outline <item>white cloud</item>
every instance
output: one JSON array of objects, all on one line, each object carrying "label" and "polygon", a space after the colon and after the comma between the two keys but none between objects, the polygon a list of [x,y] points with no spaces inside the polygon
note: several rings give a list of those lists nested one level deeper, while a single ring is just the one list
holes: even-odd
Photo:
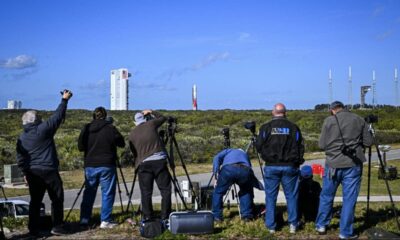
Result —
[{"label": "white cloud", "polygon": [[383,6],[380,6],[376,7],[373,11],[372,15],[373,17],[377,17],[383,14],[385,10],[385,7]]},{"label": "white cloud", "polygon": [[239,35],[238,40],[240,41],[244,41],[249,40],[251,36],[250,33],[245,32],[241,32]]},{"label": "white cloud", "polygon": [[10,58],[6,60],[0,60],[0,68],[9,69],[23,69],[28,68],[35,67],[37,63],[37,61],[34,57],[27,55],[20,55],[13,58]]},{"label": "white cloud", "polygon": [[394,32],[393,30],[389,30],[385,32],[376,36],[376,39],[380,41],[384,41],[385,40],[391,36],[392,36]]},{"label": "white cloud", "polygon": [[107,84],[107,81],[104,80],[100,80],[96,82],[91,82],[81,86],[81,88],[92,90],[96,90],[105,88]]},{"label": "white cloud", "polygon": [[170,91],[174,91],[177,89],[174,87],[170,87],[164,84],[157,84],[153,83],[143,84],[133,83],[133,88],[138,89],[148,89],[153,90]]},{"label": "white cloud", "polygon": [[216,53],[210,54],[199,62],[192,65],[177,69],[171,69],[161,74],[158,78],[159,79],[165,79],[169,81],[173,79],[173,78],[180,77],[185,74],[192,72],[195,72],[200,70],[219,61],[225,61],[229,59],[231,55],[229,52],[224,52],[220,53]]}]

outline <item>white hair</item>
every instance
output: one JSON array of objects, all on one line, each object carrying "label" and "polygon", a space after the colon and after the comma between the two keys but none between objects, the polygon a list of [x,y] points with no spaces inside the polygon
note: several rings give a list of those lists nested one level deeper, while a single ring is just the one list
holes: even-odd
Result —
[{"label": "white hair", "polygon": [[30,123],[34,123],[36,121],[37,117],[37,111],[33,110],[32,110],[25,112],[22,117],[22,121],[23,125],[29,124]]}]

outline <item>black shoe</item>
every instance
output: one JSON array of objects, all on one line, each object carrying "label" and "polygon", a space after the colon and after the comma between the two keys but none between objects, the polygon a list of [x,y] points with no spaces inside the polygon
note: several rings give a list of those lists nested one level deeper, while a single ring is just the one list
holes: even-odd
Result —
[{"label": "black shoe", "polygon": [[67,235],[69,233],[64,229],[63,225],[58,225],[60,226],[53,227],[51,231],[51,234],[59,236]]},{"label": "black shoe", "polygon": [[215,223],[219,223],[223,222],[223,220],[219,218],[215,218],[214,216],[214,221]]}]

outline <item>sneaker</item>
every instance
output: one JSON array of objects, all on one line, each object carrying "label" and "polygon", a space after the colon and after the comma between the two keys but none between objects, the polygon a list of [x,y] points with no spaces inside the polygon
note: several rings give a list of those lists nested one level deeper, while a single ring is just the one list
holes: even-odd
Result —
[{"label": "sneaker", "polygon": [[269,229],[269,233],[271,234],[275,234],[276,230],[275,232],[275,229]]},{"label": "sneaker", "polygon": [[102,221],[100,227],[102,229],[111,229],[117,226],[118,225],[117,223]]},{"label": "sneaker", "polygon": [[169,223],[169,219],[166,219],[162,220],[162,221],[164,228],[165,229],[169,229],[170,225]]},{"label": "sneaker", "polygon": [[346,237],[340,234],[339,237],[339,239],[358,239],[358,235],[355,234],[351,236]]},{"label": "sneaker", "polygon": [[218,218],[214,217],[214,222],[217,223],[221,223],[223,220],[220,218]]},{"label": "sneaker", "polygon": [[292,224],[290,224],[289,229],[290,229],[290,233],[293,234],[295,234],[297,229],[297,226],[296,226]]},{"label": "sneaker", "polygon": [[319,235],[325,235],[326,233],[326,227],[322,226],[323,227],[316,227],[315,229]]},{"label": "sneaker", "polygon": [[58,225],[60,226],[56,226],[51,229],[51,234],[58,236],[63,236],[68,234],[68,232],[64,229],[63,225]]}]

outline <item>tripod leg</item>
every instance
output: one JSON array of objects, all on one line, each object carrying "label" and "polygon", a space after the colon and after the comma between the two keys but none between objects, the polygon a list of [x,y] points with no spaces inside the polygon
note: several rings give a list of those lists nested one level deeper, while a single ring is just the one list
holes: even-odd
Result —
[{"label": "tripod leg", "polygon": [[372,154],[371,147],[369,147],[368,150],[368,167],[367,184],[367,199],[366,216],[366,222],[369,222],[369,212],[370,194],[370,187],[371,169],[371,158]]},{"label": "tripod leg", "polygon": [[77,195],[68,213],[67,214],[66,219],[65,217],[65,221],[66,223],[68,219],[70,214],[72,211],[76,203],[76,202],[85,186],[85,182],[84,182],[81,187],[77,194]]},{"label": "tripod leg", "polygon": [[[400,231],[400,224],[397,212],[393,199],[390,187],[388,181],[386,177],[384,177],[385,184],[388,192],[389,197],[391,202],[392,210],[393,210],[397,225],[398,230]],[[375,145],[379,161],[381,167],[383,170],[385,166],[380,153],[379,147],[378,147],[379,145],[376,139],[375,132],[375,131],[372,126],[372,124],[370,124],[370,128],[369,130],[372,135],[373,140],[373,144]]]},{"label": "tripod leg", "polygon": [[0,185],[0,187],[1,189],[5,200],[8,201],[8,199],[5,193],[5,191],[3,187],[3,186]]},{"label": "tripod leg", "polygon": [[120,200],[121,208],[121,212],[124,212],[123,204],[122,199],[121,193],[122,193],[120,186],[118,175],[118,173],[116,173],[116,179],[118,191]]},{"label": "tripod leg", "polygon": [[233,186],[234,190],[235,198],[236,196],[237,205],[239,213],[240,220],[242,218],[241,216],[240,203],[237,190],[235,183]]},{"label": "tripod leg", "polygon": [[[120,174],[121,176],[122,182],[124,186],[126,192],[126,196],[130,197],[129,196],[129,192],[126,182],[121,166],[118,160],[117,161],[117,166],[119,169]],[[128,208],[129,206],[129,201],[128,203]],[[128,212],[128,209],[125,211]]]},{"label": "tripod leg", "polygon": [[179,157],[183,168],[189,183],[189,186],[194,197],[195,197],[195,202],[196,200],[198,207],[200,204],[200,202],[198,197],[195,191],[194,190],[193,185],[188,172],[186,166],[184,162],[181,154],[176,140],[174,136],[173,135],[172,140],[175,146]]},{"label": "tripod leg", "polygon": [[132,200],[133,192],[137,177],[137,173],[138,169],[135,169],[134,174],[134,176],[130,192],[129,193],[128,203],[126,211],[126,214],[129,210],[130,204],[132,203],[132,209],[133,207],[133,203],[130,201]]}]

